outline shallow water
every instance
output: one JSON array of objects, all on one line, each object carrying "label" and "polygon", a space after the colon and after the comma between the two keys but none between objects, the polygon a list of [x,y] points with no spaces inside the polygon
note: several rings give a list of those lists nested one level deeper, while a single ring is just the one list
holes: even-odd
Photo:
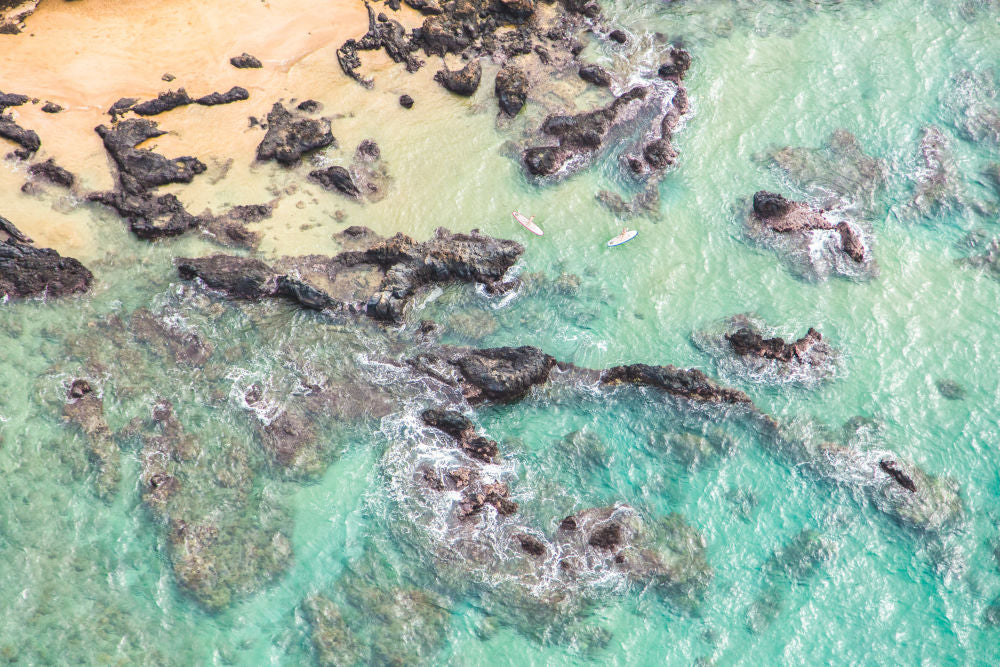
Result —
[{"label": "shallow water", "polygon": [[[604,11],[635,37],[624,55],[593,43],[583,55],[617,70],[655,68],[654,30],[683,41],[695,57],[686,81],[693,111],[676,138],[681,161],[661,184],[658,214],[628,220],[641,235],[620,249],[603,247],[623,223],[594,199],[600,188],[627,193],[614,149],[585,171],[552,186],[529,184],[503,146],[523,128],[498,126],[490,84],[469,100],[451,97],[430,80],[436,62],[412,76],[383,58],[365,57],[377,85],[366,91],[341,75],[333,52],[344,37],[365,32],[364,9],[352,3],[263,3],[240,15],[229,1],[202,13],[186,2],[154,10],[136,40],[191,19],[199,52],[159,45],[139,65],[116,46],[95,47],[92,57],[110,72],[106,86],[86,85],[68,45],[42,66],[32,40],[66,44],[74,31],[99,31],[107,3],[43,4],[23,36],[0,35],[0,90],[50,98],[70,109],[49,118],[29,105],[14,112],[42,136],[43,152],[80,175],[87,190],[110,186],[108,164],[93,128],[119,95],[148,97],[169,86],[158,79],[167,70],[194,94],[245,84],[252,99],[223,107],[178,109],[154,119],[172,133],[153,142],[167,155],[199,155],[210,172],[175,191],[194,211],[279,199],[275,216],[262,224],[261,256],[337,251],[332,235],[352,223],[424,239],[439,225],[520,240],[528,249],[516,270],[536,276],[512,298],[488,297],[468,286],[425,294],[413,316],[441,322],[444,342],[484,346],[534,344],[563,360],[594,368],[637,361],[698,367],[748,392],[760,407],[803,433],[873,451],[891,451],[958,483],[965,513],[959,525],[938,535],[898,526],[850,484],[836,484],[774,447],[744,422],[684,410],[645,392],[619,391],[609,399],[571,388],[550,387],[517,404],[479,410],[480,430],[501,443],[502,469],[527,521],[550,534],[563,516],[582,508],[624,502],[651,518],[678,512],[704,537],[712,581],[695,608],[613,578],[586,583],[587,612],[551,623],[505,595],[504,573],[457,566],[437,554],[435,509],[414,500],[409,472],[416,461],[438,457],[415,416],[435,398],[381,362],[413,353],[411,333],[333,321],[280,304],[233,305],[178,280],[171,258],[218,251],[196,235],[150,245],[134,238],[106,211],[55,191],[22,196],[23,167],[0,164],[1,212],[41,244],[82,259],[98,278],[92,295],[63,301],[6,303],[0,313],[6,361],[0,368],[0,468],[4,479],[0,529],[0,654],[27,663],[297,664],[315,659],[306,600],[319,593],[336,603],[370,660],[460,664],[767,664],[772,663],[997,664],[1000,633],[983,615],[999,593],[1000,401],[995,350],[1000,348],[1000,282],[962,263],[970,232],[998,237],[997,195],[980,176],[988,163],[1000,161],[1000,144],[969,134],[963,95],[997,108],[1000,10],[996,3],[864,2],[613,2]],[[193,463],[189,515],[236,527],[231,559],[280,534],[292,548],[286,568],[239,570],[232,602],[210,612],[177,584],[168,533],[141,501],[139,438],[121,438],[121,484],[107,499],[98,498],[83,436],[60,416],[68,382],[82,374],[102,389],[108,425],[116,432],[165,397],[201,448]],[[864,203],[835,193],[843,207],[861,213],[878,268],[873,275],[843,278],[791,261],[750,239],[743,225],[748,198],[760,188],[818,202],[830,196],[829,183],[789,176],[765,157],[783,146],[822,149],[840,127],[854,135],[865,154],[884,161],[886,180]],[[246,124],[280,98],[319,99],[340,145],[319,160],[346,164],[361,138],[376,139],[392,180],[385,200],[356,205],[303,180],[308,164],[291,171],[251,163],[261,133]],[[738,373],[696,343],[697,334],[748,311],[794,340],[814,325],[840,354],[836,372],[819,382],[769,383]],[[350,387],[355,381],[383,382],[396,397],[391,415],[358,423],[309,413],[326,446],[298,473],[280,471],[259,448],[254,428],[294,403],[307,385]],[[929,214],[910,205],[921,168],[917,142],[928,123],[941,128],[955,157],[955,194]],[[209,362],[191,365],[106,323],[114,314],[126,322],[139,307],[200,335],[213,347]],[[812,567],[769,567],[804,528],[818,531],[830,551]],[[725,451],[691,457],[669,437],[719,426],[732,442]],[[417,633],[394,610],[413,588],[428,596]],[[547,235],[533,238],[508,217],[512,207],[536,215]],[[266,62],[261,72],[232,70],[225,59],[246,49]],[[247,409],[243,395],[255,381],[265,388],[260,416]],[[873,423],[859,438],[847,439],[840,426],[857,415]],[[949,401],[936,386],[940,379],[960,383],[965,397]],[[241,479],[235,489],[213,483],[225,465]],[[145,7],[123,5],[119,34]],[[405,91],[418,102],[407,112],[395,100]],[[964,70],[984,82],[970,91]]]}]

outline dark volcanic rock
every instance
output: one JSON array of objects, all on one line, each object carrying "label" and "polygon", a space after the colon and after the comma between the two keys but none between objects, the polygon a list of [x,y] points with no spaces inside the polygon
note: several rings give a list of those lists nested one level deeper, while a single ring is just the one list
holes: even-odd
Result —
[{"label": "dark volcanic rock", "polygon": [[522,551],[532,556],[538,557],[542,557],[546,555],[547,551],[545,544],[537,538],[529,534],[521,533],[515,536]]},{"label": "dark volcanic rock", "polygon": [[916,493],[917,489],[913,481],[894,461],[888,459],[884,459],[879,462],[879,467],[887,474],[898,484],[912,493]]},{"label": "dark volcanic rock", "polygon": [[449,435],[458,441],[460,448],[472,457],[486,463],[496,463],[499,458],[499,451],[498,444],[494,441],[478,435],[471,421],[457,411],[449,410],[430,409],[422,412],[422,418],[425,423]]},{"label": "dark volcanic rock", "polygon": [[679,369],[671,365],[665,366],[652,366],[644,364],[631,364],[633,365],[613,367],[601,372],[599,381],[603,384],[615,384],[628,383],[655,387],[674,395],[694,400],[715,403],[752,404],[751,399],[742,391],[718,385],[698,369]]},{"label": "dark volcanic rock", "polygon": [[[525,250],[516,242],[496,239],[479,234],[452,234],[440,228],[432,239],[419,244],[401,233],[387,240],[371,234],[371,240],[366,240],[355,231],[350,236],[352,244],[363,243],[363,250],[349,250],[332,257],[315,256],[284,258],[275,270],[259,262],[234,257],[218,256],[210,258],[177,260],[182,278],[200,277],[210,286],[243,298],[259,298],[265,296],[283,296],[309,308],[360,311],[377,320],[401,321],[408,303],[418,289],[429,284],[459,281],[484,283],[489,289],[500,290],[503,276]],[[243,270],[250,270],[245,279],[240,275]]]},{"label": "dark volcanic rock", "polygon": [[627,34],[623,30],[619,29],[615,29],[608,34],[608,38],[613,41],[619,44],[624,44],[628,41]]},{"label": "dark volcanic rock", "polygon": [[48,113],[52,114],[57,113],[63,111],[63,107],[59,105],[52,102],[46,102],[41,109],[44,113]]},{"label": "dark volcanic rock", "polygon": [[[207,170],[203,162],[194,157],[187,156],[170,159],[147,149],[136,149],[137,145],[149,139],[165,135],[165,131],[158,129],[157,123],[144,119],[128,119],[109,127],[102,125],[95,129],[101,137],[105,147],[115,161],[119,169],[123,187],[130,184],[125,181],[133,180],[140,190],[172,183],[189,183],[197,175]],[[125,187],[134,192],[138,189]]]},{"label": "dark volcanic rock", "polygon": [[470,97],[478,89],[481,79],[482,69],[479,59],[474,59],[459,70],[452,71],[445,68],[438,71],[434,77],[443,87],[454,93]]},{"label": "dark volcanic rock", "polygon": [[631,102],[647,98],[650,88],[636,85],[605,107],[571,116],[559,115],[551,115],[546,118],[541,127],[543,133],[554,137],[559,141],[557,146],[530,147],[524,151],[523,158],[529,173],[538,176],[548,176],[556,174],[573,158],[588,156],[600,149],[610,130]]},{"label": "dark volcanic rock", "polygon": [[222,291],[233,297],[247,299],[257,299],[275,294],[275,272],[271,267],[257,259],[223,255],[215,255],[201,258],[180,258],[176,263],[180,277],[186,280],[201,279],[209,288]]},{"label": "dark volcanic rock", "polygon": [[835,229],[839,233],[843,250],[853,261],[860,263],[864,261],[865,257],[865,248],[860,238],[857,233],[847,222],[841,221],[835,225]]},{"label": "dark volcanic rock", "polygon": [[130,230],[141,238],[149,240],[179,235],[190,229],[200,225],[205,221],[200,217],[191,215],[174,194],[157,195],[144,191],[134,194],[121,191],[94,193],[87,196],[88,200],[98,202],[116,210],[129,226]]},{"label": "dark volcanic rock", "polygon": [[267,133],[257,149],[257,159],[263,161],[274,159],[284,166],[291,166],[297,164],[305,153],[336,144],[331,131],[329,120],[298,117],[289,112],[279,103],[275,103],[267,116],[268,128]]},{"label": "dark volcanic rock", "polygon": [[93,274],[74,258],[60,256],[56,250],[37,248],[8,241],[0,244],[0,297],[20,298],[41,296],[58,297],[87,291],[93,280]]},{"label": "dark volcanic rock", "polygon": [[356,198],[360,197],[361,193],[348,170],[341,166],[332,166],[325,169],[310,172],[309,177],[319,183],[325,189],[339,192],[349,197]]},{"label": "dark volcanic rock", "polygon": [[46,180],[54,184],[69,188],[74,184],[74,178],[73,174],[56,164],[52,158],[50,158],[44,162],[33,164],[28,167],[28,173],[33,176]]},{"label": "dark volcanic rock", "polygon": [[4,93],[0,92],[0,111],[3,111],[6,107],[19,106],[26,104],[31,99],[26,95],[11,93]]},{"label": "dark volcanic rock", "polygon": [[524,71],[515,64],[509,62],[500,69],[495,80],[495,94],[498,100],[501,111],[509,116],[515,116],[522,108],[526,100],[528,89],[528,80]]},{"label": "dark volcanic rock", "polygon": [[111,117],[112,122],[117,121],[118,117],[131,110],[138,101],[138,98],[120,98],[106,111]]},{"label": "dark volcanic rock", "polygon": [[407,94],[400,95],[399,101],[400,105],[404,108],[409,109],[413,107],[414,101],[411,96]]},{"label": "dark volcanic rock", "polygon": [[677,82],[682,81],[691,63],[691,56],[686,50],[675,47],[671,45],[668,50],[667,57],[658,69],[658,74],[661,78]]},{"label": "dark volcanic rock", "polygon": [[21,147],[22,151],[16,151],[15,155],[22,158],[26,158],[31,154],[36,152],[40,147],[40,140],[38,136],[34,131],[23,128],[15,122],[10,115],[0,115],[0,136],[13,142]]},{"label": "dark volcanic rock", "polygon": [[308,99],[303,101],[298,104],[296,108],[301,111],[308,113],[315,113],[322,107],[318,101],[312,99]]},{"label": "dark volcanic rock", "polygon": [[361,65],[358,51],[383,49],[394,62],[404,63],[408,72],[415,72],[424,64],[411,53],[416,50],[401,23],[386,17],[384,21],[377,20],[375,12],[366,0],[365,5],[368,13],[369,23],[368,32],[360,39],[348,39],[336,52],[339,64],[346,75],[371,89],[373,82],[370,78],[363,77],[358,71]]},{"label": "dark volcanic rock", "polygon": [[239,56],[234,57],[230,59],[231,65],[236,68],[262,68],[262,64],[260,60],[245,52]]},{"label": "dark volcanic rock", "polygon": [[535,347],[525,346],[517,348],[505,347],[479,350],[470,348],[442,348],[435,352],[422,354],[409,361],[411,365],[446,383],[459,388],[467,400],[473,404],[485,401],[506,402],[523,398],[533,386],[548,383],[550,370],[556,365],[556,360]]},{"label": "dark volcanic rock", "polygon": [[245,89],[239,86],[235,86],[225,93],[215,92],[197,99],[197,104],[205,106],[211,106],[230,103],[249,99],[249,92]]},{"label": "dark volcanic rock", "polygon": [[813,345],[823,340],[821,334],[813,328],[809,329],[806,335],[793,343],[787,343],[780,337],[766,339],[746,326],[731,334],[726,334],[725,337],[734,352],[740,355],[750,355],[787,362],[793,359],[798,359]]},{"label": "dark volcanic rock", "polygon": [[0,232],[4,233],[8,236],[15,242],[28,244],[33,243],[32,239],[19,230],[12,222],[0,215]]},{"label": "dark volcanic rock", "polygon": [[377,143],[371,139],[365,139],[360,142],[356,150],[356,156],[359,160],[371,162],[376,161],[381,157],[380,149]]},{"label": "dark volcanic rock", "polygon": [[610,85],[611,79],[609,72],[599,65],[593,64],[587,64],[580,67],[578,71],[580,78],[588,82],[601,87],[606,87]]},{"label": "dark volcanic rock", "polygon": [[181,106],[190,105],[193,101],[183,88],[176,91],[171,91],[160,93],[156,99],[143,102],[135,105],[131,110],[137,114],[143,116],[157,115]]},{"label": "dark volcanic rock", "polygon": [[837,232],[841,241],[840,249],[856,263],[861,264],[866,260],[866,249],[857,231],[848,223],[844,221],[834,224],[827,219],[825,215],[802,202],[791,201],[778,194],[759,190],[753,197],[753,206],[754,216],[766,228],[780,234],[800,234],[820,230],[833,230]]}]

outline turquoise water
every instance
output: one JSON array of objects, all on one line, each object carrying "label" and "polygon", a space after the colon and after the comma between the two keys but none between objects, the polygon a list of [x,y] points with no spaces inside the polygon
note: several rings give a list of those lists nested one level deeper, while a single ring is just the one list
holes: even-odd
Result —
[{"label": "turquoise water", "polygon": [[[414,491],[413,466],[438,456],[415,417],[435,396],[383,361],[413,354],[413,333],[325,319],[281,304],[229,304],[177,280],[171,258],[215,251],[196,237],[150,245],[131,239],[102,211],[85,207],[93,232],[108,240],[88,263],[100,282],[92,296],[60,302],[7,303],[0,314],[6,361],[0,368],[0,468],[4,478],[0,533],[0,656],[25,663],[298,664],[316,660],[317,595],[332,602],[349,634],[337,656],[343,660],[439,664],[845,664],[997,664],[1000,633],[984,616],[1000,592],[1000,469],[996,349],[1000,348],[1000,282],[958,261],[972,253],[967,236],[997,237],[998,196],[981,174],[1000,148],[966,112],[1000,107],[1000,8],[994,3],[838,2],[617,2],[604,10],[636,35],[625,55],[591,44],[584,56],[613,68],[655,65],[651,31],[682,39],[696,59],[686,82],[694,111],[676,137],[681,162],[662,182],[659,213],[630,220],[640,238],[612,252],[602,245],[621,225],[593,196],[600,188],[628,192],[611,150],[589,169],[561,183],[539,188],[502,154],[514,130],[495,126],[488,85],[472,100],[438,102],[475,141],[437,147],[454,166],[431,184],[449,196],[408,196],[407,164],[425,165],[429,129],[384,128],[357,113],[346,132],[366,131],[378,140],[399,186],[383,202],[348,208],[350,221],[389,230],[407,215],[418,238],[438,224],[519,239],[529,247],[518,268],[526,284],[513,298],[490,298],[467,286],[425,294],[413,316],[441,322],[443,342],[483,346],[533,344],[566,361],[597,368],[635,361],[694,366],[748,392],[759,406],[805,437],[903,456],[931,474],[956,480],[965,511],[958,525],[934,534],[896,525],[853,484],[838,484],[737,417],[689,410],[649,393],[623,390],[604,397],[557,383],[516,404],[479,410],[479,429],[501,443],[502,467],[524,522],[550,535],[563,516],[590,507],[626,502],[649,521],[678,512],[703,538],[712,580],[696,605],[608,577],[584,582],[574,591],[579,602],[557,617],[542,614],[504,573],[442,551],[439,509]],[[177,585],[168,527],[143,505],[140,477],[144,443],[124,427],[166,397],[198,450],[176,465],[184,471],[183,516],[221,527],[218,558],[230,582],[211,605]],[[761,188],[847,207],[870,238],[878,270],[852,278],[825,274],[823,261],[792,261],[750,239],[743,226],[748,197]],[[784,382],[746,372],[696,343],[729,316],[749,312],[794,339],[814,325],[840,354],[833,372],[817,381]],[[297,411],[310,384],[350,394],[358,383],[376,383],[394,398],[389,416],[359,420],[307,408],[324,447],[291,471],[277,468],[260,448],[256,427],[285,409]],[[101,388],[109,428],[119,433],[121,483],[102,499],[83,435],[61,418],[65,390],[80,375]],[[954,156],[954,186],[933,211],[911,205],[921,165],[917,148],[923,126],[939,126]],[[829,173],[851,162],[824,149],[837,129],[850,131],[865,154],[883,162],[885,178],[864,197],[832,188]],[[213,348],[207,363],[180,362],[161,343],[138,340],[130,323],[139,308],[204,339]],[[802,147],[822,165],[819,174],[787,173],[767,157],[785,146]],[[691,455],[672,436],[722,431],[727,446]],[[535,239],[509,221],[510,202],[541,220],[547,236]],[[357,108],[387,115],[385,96],[358,94]],[[264,387],[258,417],[241,398],[254,382]],[[965,398],[949,401],[936,386],[940,379],[960,383]],[[816,552],[795,539],[804,530],[814,531]]]}]

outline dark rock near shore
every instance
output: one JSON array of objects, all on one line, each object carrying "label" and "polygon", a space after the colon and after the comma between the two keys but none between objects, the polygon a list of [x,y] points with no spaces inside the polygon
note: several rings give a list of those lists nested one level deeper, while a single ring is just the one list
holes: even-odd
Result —
[{"label": "dark rock near shore", "polygon": [[309,177],[319,183],[324,189],[336,191],[352,198],[359,198],[361,193],[348,170],[341,166],[332,166],[325,169],[310,172]]},{"label": "dark rock near shore", "polygon": [[46,102],[41,109],[44,113],[54,114],[63,111],[63,107],[59,105],[52,102]]},{"label": "dark rock near shore", "polygon": [[521,399],[536,385],[547,384],[551,370],[556,366],[556,360],[535,347],[523,346],[517,348],[507,347],[483,349],[461,348],[444,348],[419,355],[409,361],[412,366],[436,379],[459,389],[469,403],[474,404],[486,401],[507,402]]},{"label": "dark rock near shore", "polygon": [[[149,139],[164,135],[166,132],[158,128],[157,123],[144,119],[128,119],[109,127],[102,125],[95,129],[101,137],[105,147],[118,166],[121,183],[126,190],[136,193],[149,188],[172,183],[189,183],[197,175],[203,173],[206,169],[205,164],[196,158],[187,156],[170,159],[147,149],[136,149],[137,145]],[[134,185],[139,187],[128,187]]]},{"label": "dark rock near shore", "polygon": [[28,167],[28,173],[35,177],[43,179],[53,184],[68,188],[72,187],[75,181],[73,174],[56,164],[52,158],[50,158],[44,162],[33,164]]},{"label": "dark rock near shore", "polygon": [[779,194],[759,190],[753,197],[753,209],[755,217],[769,230],[782,234],[795,234],[806,233],[818,230],[833,230],[838,233],[841,243],[841,250],[856,263],[861,264],[866,260],[866,249],[858,233],[851,225],[844,221],[834,224],[828,220],[823,213],[814,209],[803,203],[789,200]]},{"label": "dark rock near shore", "polygon": [[155,195],[141,189],[138,195],[123,191],[117,191],[89,194],[88,200],[98,202],[112,208],[126,221],[131,231],[141,238],[149,240],[179,235],[201,224],[205,220],[189,213],[177,197],[173,194]]},{"label": "dark rock near shore", "polygon": [[137,114],[143,116],[157,115],[181,106],[185,106],[194,102],[183,88],[176,91],[171,91],[160,93],[156,99],[139,103],[132,107],[132,111]]},{"label": "dark rock near shore", "polygon": [[119,116],[131,110],[138,101],[138,98],[119,98],[106,112],[111,118],[112,122],[116,122]]},{"label": "dark rock near shore", "polygon": [[446,68],[439,70],[434,77],[443,87],[454,93],[465,96],[471,96],[478,88],[481,80],[482,68],[479,60],[475,59],[466,64],[462,69],[453,71]]},{"label": "dark rock near shore", "polygon": [[299,110],[308,113],[316,113],[321,107],[320,103],[317,100],[309,99],[301,102],[295,107]]},{"label": "dark rock near shore", "polygon": [[27,95],[11,93],[4,93],[0,92],[0,112],[2,112],[5,108],[15,106],[21,106],[27,103],[30,99]]},{"label": "dark rock near shore", "polygon": [[525,249],[519,244],[478,234],[452,234],[440,228],[434,238],[420,244],[401,234],[385,240],[373,234],[361,250],[349,250],[332,257],[285,258],[275,270],[259,261],[219,255],[207,258],[178,260],[178,269],[184,279],[200,277],[210,286],[241,298],[283,296],[310,308],[365,312],[373,319],[400,322],[410,299],[418,289],[428,284],[458,281],[483,283],[493,290],[504,289],[499,282]]},{"label": "dark rock near shore", "polygon": [[600,87],[610,87],[611,79],[610,73],[601,66],[594,64],[586,64],[579,68],[578,73],[581,79]]},{"label": "dark rock near shore", "polygon": [[402,94],[399,99],[400,106],[406,109],[409,109],[413,107],[414,101],[412,97],[407,94]]},{"label": "dark rock near shore", "polygon": [[524,70],[515,64],[508,62],[497,73],[495,81],[495,94],[498,100],[501,111],[508,116],[514,116],[518,114],[526,101],[528,90],[528,80]]},{"label": "dark rock near shore", "polygon": [[529,172],[537,176],[552,176],[559,172],[573,158],[589,156],[601,148],[612,127],[620,118],[630,103],[646,98],[650,89],[644,86],[636,86],[624,93],[607,106],[591,111],[571,116],[551,115],[546,118],[541,127],[542,132],[558,139],[558,145],[530,147],[523,152],[523,160]]},{"label": "dark rock near shore", "polygon": [[51,297],[59,297],[88,291],[93,279],[92,273],[76,259],[59,255],[55,250],[39,248],[8,241],[0,243],[0,297],[23,298],[42,296]]},{"label": "dark rock near shore", "polygon": [[349,39],[339,47],[336,53],[342,71],[348,76],[371,89],[374,81],[361,75],[358,71],[361,65],[358,51],[383,49],[394,62],[404,63],[408,72],[416,72],[424,63],[412,54],[415,49],[402,24],[386,17],[386,21],[378,21],[374,11],[368,2],[365,2],[369,20],[368,32],[359,39]]},{"label": "dark rock near shore", "polygon": [[249,92],[245,89],[239,86],[235,86],[225,93],[215,92],[197,99],[196,103],[203,106],[211,106],[232,103],[238,101],[243,101],[249,99]]},{"label": "dark rock near shore", "polygon": [[33,243],[32,239],[19,230],[11,221],[0,215],[0,231],[7,235],[13,242],[25,244]]},{"label": "dark rock near shore", "polygon": [[623,30],[619,29],[615,29],[608,34],[608,38],[613,41],[619,44],[625,44],[628,40],[627,34]]},{"label": "dark rock near shore", "polygon": [[910,492],[915,493],[917,489],[913,481],[894,461],[888,459],[884,459],[879,462],[879,467],[899,485]]},{"label": "dark rock near shore", "polygon": [[765,338],[748,327],[742,327],[733,333],[724,335],[735,353],[743,356],[751,355],[790,363],[793,359],[800,360],[802,355],[806,353],[810,347],[822,340],[821,334],[811,327],[805,336],[792,343],[786,343],[781,337]]},{"label": "dark rock near shore", "polygon": [[245,52],[239,56],[234,57],[230,59],[230,62],[233,67],[242,69],[247,68],[262,68],[262,64],[260,60]]},{"label": "dark rock near shore", "polygon": [[329,119],[313,119],[297,116],[287,110],[279,103],[275,103],[267,116],[268,130],[257,150],[257,159],[261,161],[274,160],[285,166],[296,165],[306,153],[332,145],[336,143],[331,131]]},{"label": "dark rock near shore", "polygon": [[40,148],[41,143],[39,137],[36,132],[24,128],[17,124],[10,115],[4,115],[0,114],[0,137],[7,139],[20,146],[21,150],[15,151],[14,154],[21,159],[26,159]]}]

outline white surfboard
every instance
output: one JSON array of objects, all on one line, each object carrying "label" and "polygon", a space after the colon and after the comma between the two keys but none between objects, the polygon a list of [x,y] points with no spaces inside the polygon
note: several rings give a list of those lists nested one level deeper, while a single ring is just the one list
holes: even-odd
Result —
[{"label": "white surfboard", "polygon": [[533,221],[516,211],[513,211],[512,214],[515,220],[517,220],[520,224],[533,233],[542,237],[543,231]]},{"label": "white surfboard", "polygon": [[607,242],[607,247],[614,247],[625,243],[631,240],[637,236],[638,232],[637,230],[628,230],[628,231],[613,238]]}]

